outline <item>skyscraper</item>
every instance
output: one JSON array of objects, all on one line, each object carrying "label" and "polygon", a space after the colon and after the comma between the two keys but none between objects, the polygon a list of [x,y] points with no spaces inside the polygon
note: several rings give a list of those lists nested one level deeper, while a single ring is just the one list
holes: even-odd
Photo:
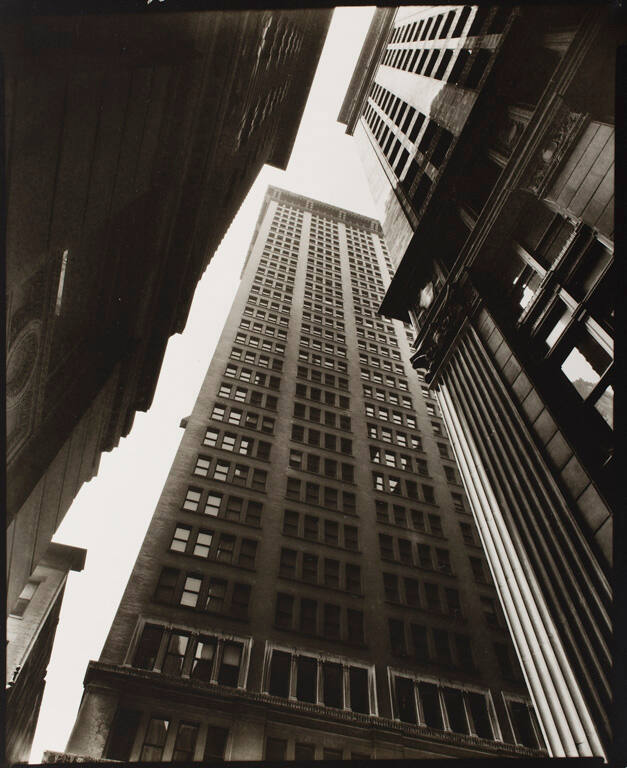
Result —
[{"label": "skyscraper", "polygon": [[380,320],[375,314],[391,275],[391,265],[378,221],[273,187],[267,191],[242,275],[242,281],[191,415],[183,420],[184,435],[99,661],[90,663],[78,716],[66,752],[120,760],[360,758],[542,754],[543,742],[497,600],[437,404],[410,370],[408,333],[401,323]]},{"label": "skyscraper", "polygon": [[507,618],[552,756],[608,755],[612,744],[612,512],[621,504],[613,436],[615,270],[614,265],[614,65],[616,48],[626,34],[606,7],[579,6],[449,7],[382,9],[375,16],[340,115],[360,144],[369,177],[386,207],[383,228],[398,267],[379,310],[385,317],[412,321],[417,335],[412,363],[438,395]]}]

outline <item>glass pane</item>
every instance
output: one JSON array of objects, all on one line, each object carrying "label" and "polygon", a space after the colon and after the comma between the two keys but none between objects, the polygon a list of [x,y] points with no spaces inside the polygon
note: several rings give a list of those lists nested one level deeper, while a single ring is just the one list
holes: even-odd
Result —
[{"label": "glass pane", "polygon": [[291,658],[290,654],[280,651],[275,650],[272,654],[270,669],[269,692],[270,694],[286,698],[289,696],[290,666],[291,662]]},{"label": "glass pane", "polygon": [[144,669],[153,669],[157,656],[163,634],[163,628],[150,625],[145,626],[140,640],[137,649],[133,663],[133,666]]},{"label": "glass pane", "polygon": [[315,702],[317,698],[317,660],[307,657],[299,657],[297,661],[297,687],[296,696],[299,701]]},{"label": "glass pane", "polygon": [[351,667],[349,671],[350,699],[351,710],[355,712],[366,713],[370,712],[368,689],[368,673],[366,669],[354,667]]},{"label": "glass pane", "polygon": [[451,730],[455,732],[467,734],[469,732],[464,707],[463,696],[462,691],[452,688],[444,688],[444,698]]},{"label": "glass pane", "polygon": [[442,716],[437,688],[434,684],[422,682],[419,685],[419,692],[425,723],[431,727],[438,729],[443,729]]},{"label": "glass pane", "polygon": [[343,704],[342,677],[342,669],[339,664],[329,663],[323,663],[323,694],[324,704],[331,707],[342,708]]},{"label": "glass pane", "polygon": [[416,712],[414,692],[414,682],[408,678],[400,677],[395,677],[395,685],[397,716],[401,721],[409,723],[416,723]]},{"label": "glass pane", "polygon": [[493,738],[493,734],[485,695],[474,692],[467,693],[467,699],[470,709],[474,725],[474,731],[480,737],[489,739]]},{"label": "glass pane", "polygon": [[510,704],[510,711],[514,728],[517,743],[536,749],[538,745],[531,719],[531,716],[527,706],[524,702],[511,701]]},{"label": "glass pane", "polygon": [[600,344],[593,339],[591,335],[586,332],[577,345],[571,351],[561,366],[562,370],[584,400],[588,396],[612,361],[611,355],[603,349]]},{"label": "glass pane", "polygon": [[216,638],[200,638],[196,647],[194,660],[191,674],[192,678],[207,681],[211,680],[211,674],[217,642]]}]

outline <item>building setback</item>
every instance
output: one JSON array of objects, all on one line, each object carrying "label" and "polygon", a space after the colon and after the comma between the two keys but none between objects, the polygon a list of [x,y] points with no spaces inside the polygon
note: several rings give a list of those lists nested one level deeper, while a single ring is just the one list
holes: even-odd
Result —
[{"label": "building setback", "polygon": [[86,550],[56,543],[51,543],[27,582],[7,619],[6,690],[5,694],[6,712],[4,736],[4,755],[7,766],[17,762],[28,762],[44,690],[46,673],[51,654],[68,574],[70,570],[81,571],[84,566]]},{"label": "building setback", "polygon": [[377,11],[339,117],[358,140],[373,189],[387,208],[383,228],[398,266],[379,311],[383,316],[412,322],[417,335],[412,363],[438,397],[484,548],[550,753],[555,756],[608,755],[612,740],[610,723],[612,510],[617,502],[613,453],[614,212],[614,52],[620,36],[606,9],[581,6],[506,8],[455,6]]},{"label": "building setback", "polygon": [[10,19],[2,26],[7,188],[7,493],[8,592],[7,607],[11,609],[83,482],[96,475],[101,453],[112,449],[131,428],[135,412],[150,407],[168,338],[184,328],[195,287],[263,163],[286,167],[330,19],[330,11],[225,12],[154,15],[149,11],[140,14],[25,17]]},{"label": "building setback", "polygon": [[263,203],[239,289],[191,415],[183,420],[184,435],[99,661],[88,664],[84,695],[65,754],[48,753],[48,759],[68,759],[68,755],[120,760],[277,760],[542,755],[543,743],[505,625],[436,402],[411,373],[409,345],[404,325],[376,318],[376,309],[390,280],[391,265],[377,221],[270,186]]}]

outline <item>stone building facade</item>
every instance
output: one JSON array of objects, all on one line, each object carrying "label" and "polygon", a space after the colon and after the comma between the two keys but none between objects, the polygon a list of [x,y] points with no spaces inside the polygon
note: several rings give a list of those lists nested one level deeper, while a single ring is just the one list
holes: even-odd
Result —
[{"label": "stone building facade", "polygon": [[375,314],[393,270],[377,221],[270,186],[265,198],[235,300],[191,415],[182,421],[183,437],[99,661],[89,662],[80,709],[64,755],[50,753],[47,759],[162,760],[343,759],[544,755],[544,744],[509,637],[437,402],[412,373],[407,329],[399,322],[383,321]]}]

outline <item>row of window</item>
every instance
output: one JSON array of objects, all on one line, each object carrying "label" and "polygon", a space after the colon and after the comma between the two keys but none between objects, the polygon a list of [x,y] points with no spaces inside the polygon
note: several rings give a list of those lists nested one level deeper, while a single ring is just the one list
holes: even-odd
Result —
[{"label": "row of window", "polygon": [[356,497],[354,493],[328,486],[323,486],[313,482],[305,482],[298,478],[287,477],[286,498],[296,501],[301,501],[309,505],[323,506],[328,509],[338,509],[346,514],[356,515]]},{"label": "row of window", "polygon": [[322,557],[310,552],[305,552],[282,547],[280,557],[279,575],[283,578],[302,580],[307,583],[337,590],[342,590],[354,595],[362,595],[361,574],[361,569],[359,565],[352,563],[342,562],[334,558]]},{"label": "row of window", "polygon": [[345,462],[339,462],[333,459],[316,454],[308,453],[295,449],[290,449],[289,458],[289,466],[294,469],[310,472],[316,474],[323,475],[328,478],[340,480],[345,483],[354,483],[354,466]]},{"label": "row of window", "polygon": [[325,339],[338,342],[344,344],[347,342],[344,334],[338,331],[327,328],[323,328],[317,325],[311,325],[308,323],[303,323],[301,327],[301,332],[317,336],[324,337]]},{"label": "row of window", "polygon": [[208,456],[198,455],[193,472],[194,475],[207,478],[212,480],[250,488],[257,491],[266,492],[267,471],[241,463],[230,462],[220,458],[213,458]]},{"label": "row of window", "polygon": [[300,632],[313,636],[355,645],[362,645],[364,641],[364,631],[363,612],[326,602],[320,603],[316,600],[283,592],[279,592],[276,601],[275,622],[276,628]]},{"label": "row of window", "polygon": [[360,374],[361,378],[366,381],[373,381],[373,382],[404,391],[408,391],[408,383],[406,379],[397,378],[388,374],[384,375],[379,371],[374,371],[367,368],[360,368]]},{"label": "row of window", "polygon": [[351,432],[351,417],[331,411],[325,410],[312,406],[308,406],[303,403],[295,402],[293,413],[294,417],[299,419],[306,420],[316,423],[323,424],[328,427],[339,429],[347,432]]},{"label": "row of window", "polygon": [[345,374],[348,372],[347,362],[343,360],[331,357],[323,356],[317,353],[311,353],[304,349],[299,349],[298,354],[298,361],[308,363],[327,369],[340,371],[339,372]]},{"label": "row of window", "polygon": [[265,461],[270,461],[271,444],[260,440],[255,440],[246,436],[228,431],[224,432],[211,428],[207,428],[203,442],[203,446],[216,447],[221,449],[227,451],[256,458]]},{"label": "row of window", "polygon": [[352,440],[348,438],[340,437],[334,434],[307,427],[297,424],[293,424],[291,430],[291,439],[295,441],[318,447],[324,446],[325,449],[348,455],[352,455]]},{"label": "row of window", "polygon": [[415,546],[411,540],[380,533],[378,536],[381,555],[382,559],[396,562],[413,567],[430,570],[436,570],[441,573],[452,575],[453,571],[451,566],[449,550],[441,547],[433,548],[431,545],[419,542]]},{"label": "row of window", "polygon": [[322,383],[326,386],[347,390],[349,389],[349,384],[348,379],[341,377],[337,377],[333,374],[325,373],[317,369],[299,365],[297,369],[297,378],[305,380],[309,380],[316,383]]},{"label": "row of window", "polygon": [[463,8],[449,11],[444,19],[443,13],[433,17],[423,18],[418,21],[410,22],[395,28],[390,39],[390,44],[424,40],[442,39],[446,38],[451,27],[456,13],[459,9],[459,15],[454,29],[451,34],[451,38],[456,38],[461,36],[471,12],[471,6],[464,6]]},{"label": "row of window", "polygon": [[324,306],[320,303],[316,303],[306,298],[303,303],[305,310],[313,310],[320,313],[325,313],[325,316],[332,316],[341,320],[344,320],[344,309],[338,308],[331,310],[328,306]]},{"label": "row of window", "polygon": [[218,397],[232,399],[238,402],[248,403],[257,407],[262,407],[273,411],[277,411],[278,397],[256,390],[249,390],[248,388],[229,384],[223,382],[220,386],[218,393]]},{"label": "row of window", "polygon": [[383,332],[376,332],[370,329],[366,329],[361,325],[359,325],[356,330],[357,336],[375,341],[378,341],[383,344],[388,344],[395,347],[399,347],[395,336],[391,333],[387,334]]},{"label": "row of window", "polygon": [[233,347],[230,353],[231,359],[245,362],[252,365],[256,365],[263,368],[269,368],[276,371],[282,371],[283,365],[282,359],[271,357],[265,354],[255,353],[250,351],[244,350],[239,347]]},{"label": "row of window", "polygon": [[254,569],[258,540],[238,537],[229,533],[216,534],[214,530],[206,529],[197,529],[191,526],[180,523],[176,525],[170,545],[170,551],[180,553],[250,569]]},{"label": "row of window", "polygon": [[311,300],[311,302],[318,302],[323,305],[327,309],[331,309],[336,312],[343,307],[343,299],[341,295],[335,297],[326,291],[326,293],[319,290],[316,291],[306,286],[304,293],[305,300]]},{"label": "row of window", "polygon": [[423,451],[422,439],[420,435],[414,434],[408,434],[399,430],[381,426],[373,423],[367,423],[367,433],[369,438],[392,444],[405,448],[410,448],[415,451]]},{"label": "row of window", "polygon": [[225,369],[224,376],[231,378],[236,378],[244,382],[251,383],[257,386],[266,387],[273,390],[278,391],[280,387],[280,378],[275,376],[270,375],[239,366],[228,363]]},{"label": "row of window", "polygon": [[445,629],[425,626],[421,624],[409,623],[409,630],[410,644],[407,643],[407,627],[404,621],[389,618],[388,627],[392,652],[395,656],[411,658],[415,662],[422,664],[434,663],[461,669],[465,672],[472,672],[475,668],[472,652],[471,641],[468,635],[457,632],[450,632]]},{"label": "row of window", "polygon": [[279,290],[272,290],[266,287],[261,288],[259,285],[253,283],[249,299],[255,295],[267,298],[274,298],[281,302],[285,305],[289,305],[291,301],[291,297],[290,295]]},{"label": "row of window", "polygon": [[372,368],[382,369],[390,372],[394,372],[401,375],[405,375],[405,371],[402,365],[398,363],[393,363],[386,359],[382,360],[374,356],[365,354],[364,352],[359,352],[359,361],[361,366],[368,366]]},{"label": "row of window", "polygon": [[404,395],[400,395],[395,392],[371,387],[367,385],[363,385],[363,393],[365,397],[391,403],[392,405],[401,406],[411,409],[413,409],[413,403],[411,397]]},{"label": "row of window", "polygon": [[246,345],[253,348],[260,348],[267,352],[273,352],[278,355],[283,356],[285,355],[285,344],[278,342],[274,342],[260,338],[251,334],[247,334],[242,332],[237,332],[235,339],[236,343]]},{"label": "row of window", "polygon": [[222,421],[235,426],[241,426],[253,430],[259,430],[267,434],[273,434],[276,419],[250,410],[237,407],[231,407],[222,403],[216,403],[213,408],[210,418],[216,421]]},{"label": "row of window", "polygon": [[382,473],[372,471],[372,486],[374,490],[407,497],[411,499],[423,501],[430,504],[436,504],[435,492],[433,486],[422,483],[420,487],[421,492],[419,494],[419,484],[412,480]]},{"label": "row of window", "polygon": [[411,577],[400,577],[396,574],[383,572],[383,583],[385,600],[391,603],[438,613],[446,613],[455,618],[459,618],[463,615],[458,591],[453,588],[441,588],[440,585],[428,582],[420,582],[416,579]]},{"label": "row of window", "polygon": [[247,318],[243,317],[240,321],[239,327],[245,331],[251,331],[255,333],[265,334],[266,336],[275,337],[284,341],[288,339],[288,334],[286,328],[282,327],[275,327],[275,325],[270,323],[266,323],[250,320]]},{"label": "row of window", "polygon": [[161,571],[154,595],[154,600],[160,603],[198,609],[229,616],[238,619],[247,619],[248,609],[252,586],[247,583],[228,581],[221,577],[217,577],[195,572],[185,572],[175,568],[165,567]]},{"label": "row of window", "polygon": [[320,388],[297,383],[295,392],[297,396],[317,402],[322,402],[326,405],[347,410],[350,408],[350,400],[348,396],[342,395],[338,395],[334,392],[327,390],[321,390]]},{"label": "row of window", "polygon": [[359,547],[357,526],[346,524],[341,524],[333,520],[291,510],[285,510],[283,522],[283,534],[311,541],[319,542],[331,547],[342,548],[352,551],[358,551]]},{"label": "row of window", "polygon": [[421,458],[412,458],[411,456],[384,449],[378,446],[370,445],[370,459],[373,463],[380,464],[385,464],[386,466],[396,468],[413,473],[416,472],[421,475],[429,477],[428,465],[427,461]]},{"label": "row of window", "polygon": [[318,351],[322,351],[326,354],[336,355],[342,358],[346,358],[347,354],[347,348],[328,342],[322,342],[321,340],[312,338],[311,337],[301,336],[299,342],[301,347]]},{"label": "row of window", "polygon": [[[250,295],[247,300],[247,305],[244,309],[244,314],[253,316],[253,306],[261,307],[262,308],[255,311],[255,316],[262,317],[266,317],[260,313],[270,310],[289,316],[291,311],[291,304],[287,303],[284,304],[276,301],[270,301],[266,298],[253,295]],[[268,313],[268,319],[270,316]]]},{"label": "row of window", "polygon": [[[260,527],[263,508],[262,502],[254,499],[247,499],[236,495],[220,493],[214,489],[210,489],[207,494],[203,511],[205,515],[247,525],[253,527]],[[191,487],[187,489],[183,507],[184,511],[197,512],[201,507],[202,489]]]},{"label": "row of window", "polygon": [[303,319],[319,325],[326,325],[333,328],[336,328],[341,331],[345,330],[344,322],[328,315],[315,314],[307,310],[303,310]]},{"label": "row of window", "polygon": [[403,506],[396,504],[390,505],[386,501],[375,499],[376,516],[377,522],[382,523],[391,524],[408,529],[412,529],[417,532],[430,534],[431,536],[444,537],[440,515],[433,513],[425,514],[424,510],[416,509],[408,509]]}]

